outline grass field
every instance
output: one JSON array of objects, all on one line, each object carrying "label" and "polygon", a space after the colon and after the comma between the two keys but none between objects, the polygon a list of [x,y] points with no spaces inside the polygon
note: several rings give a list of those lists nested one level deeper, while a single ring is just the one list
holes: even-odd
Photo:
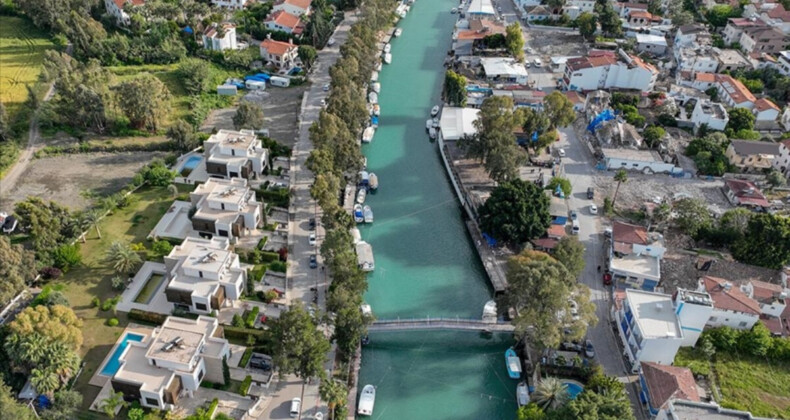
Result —
[{"label": "grass field", "polygon": [[26,84],[34,88],[37,83],[42,67],[44,52],[54,47],[47,34],[34,27],[31,22],[21,17],[0,16],[0,99],[6,106],[9,115],[13,116],[27,98]]}]

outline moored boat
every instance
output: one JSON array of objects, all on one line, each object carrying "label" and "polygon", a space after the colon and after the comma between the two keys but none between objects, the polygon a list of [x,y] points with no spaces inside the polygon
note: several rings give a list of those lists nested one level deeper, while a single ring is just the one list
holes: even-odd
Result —
[{"label": "moored boat", "polygon": [[428,119],[427,121],[426,119],[426,130],[429,130],[433,125],[433,121],[432,119]]},{"label": "moored boat", "polygon": [[378,80],[379,76],[379,75],[378,71],[373,71],[371,74],[371,80],[372,82],[376,82]]},{"label": "moored boat", "polygon": [[366,196],[367,193],[365,188],[361,188],[358,192],[356,198],[356,202],[361,205],[362,204],[364,204]]},{"label": "moored boat", "polygon": [[378,181],[377,176],[376,174],[371,172],[369,175],[369,188],[371,191],[376,191],[378,188]]},{"label": "moored boat", "polygon": [[433,127],[438,129],[440,126],[440,122],[438,118],[433,118],[432,121],[432,125]]},{"label": "moored boat", "polygon": [[373,104],[372,108],[372,112],[374,116],[379,116],[380,114],[380,105],[378,104]]},{"label": "moored boat", "polygon": [[428,130],[429,137],[432,141],[433,140],[437,138],[437,132],[436,128],[432,127],[431,126]]},{"label": "moored boat", "polygon": [[507,370],[510,378],[517,379],[521,378],[521,363],[519,358],[513,349],[509,348],[505,353],[505,358]]},{"label": "moored boat", "polygon": [[371,208],[368,204],[363,207],[363,212],[364,222],[367,223],[373,223],[374,219],[373,217],[373,213]]},{"label": "moored boat", "polygon": [[435,105],[431,110],[431,117],[436,117],[439,112],[440,108],[438,105]]},{"label": "moored boat", "polygon": [[402,32],[402,28],[397,28],[394,32],[393,36],[397,37],[401,36]]},{"label": "moored boat", "polygon": [[383,68],[382,62],[378,61],[375,70],[379,72],[381,72]]},{"label": "moored boat", "polygon": [[375,128],[371,126],[369,126],[363,131],[362,138],[362,142],[365,143],[370,143],[372,140],[374,136],[375,132]]},{"label": "moored boat", "polygon": [[377,104],[378,102],[378,94],[375,92],[370,92],[368,96],[369,102],[369,103],[373,104]]},{"label": "moored boat", "polygon": [[381,85],[379,82],[374,82],[373,84],[372,82],[371,88],[376,94],[380,93]]},{"label": "moored boat", "polygon": [[368,243],[364,241],[359,241],[355,246],[356,251],[358,260],[358,265],[363,271],[368,272],[374,271],[375,265],[373,254],[372,246]]},{"label": "moored boat", "polygon": [[361,234],[358,228],[355,227],[350,229],[350,233],[352,237],[353,242],[355,245],[362,240],[361,238]]},{"label": "moored boat", "polygon": [[497,317],[497,308],[495,300],[489,300],[484,306],[482,314],[482,321],[495,322]]},{"label": "moored boat", "polygon": [[388,43],[384,45],[383,51],[386,53],[390,53],[391,49],[391,44]]},{"label": "moored boat", "polygon": [[384,62],[387,64],[391,64],[392,60],[392,54],[390,53],[386,53],[384,56]]},{"label": "moored boat", "polygon": [[363,223],[364,221],[364,217],[363,208],[361,204],[355,204],[354,207],[354,211],[353,213],[354,217],[354,221],[357,223]]},{"label": "moored boat", "polygon": [[530,401],[528,389],[526,382],[522,381],[517,386],[517,402],[519,407],[528,405]]},{"label": "moored boat", "polygon": [[374,386],[370,384],[364,386],[360,395],[358,407],[358,414],[368,416],[372,415],[374,407],[375,401],[376,391]]}]

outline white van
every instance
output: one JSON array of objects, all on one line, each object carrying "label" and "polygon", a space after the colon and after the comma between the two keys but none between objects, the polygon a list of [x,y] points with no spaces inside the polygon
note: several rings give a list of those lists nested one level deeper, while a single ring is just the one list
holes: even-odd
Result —
[{"label": "white van", "polygon": [[571,233],[574,235],[578,235],[580,230],[580,227],[578,219],[576,219],[572,221],[572,226]]},{"label": "white van", "polygon": [[540,58],[535,58],[534,61],[535,67],[538,68],[542,67],[542,62]]},{"label": "white van", "polygon": [[294,418],[298,417],[300,413],[301,399],[299,398],[294,398],[291,403],[290,410],[289,415],[290,413],[290,417]]}]

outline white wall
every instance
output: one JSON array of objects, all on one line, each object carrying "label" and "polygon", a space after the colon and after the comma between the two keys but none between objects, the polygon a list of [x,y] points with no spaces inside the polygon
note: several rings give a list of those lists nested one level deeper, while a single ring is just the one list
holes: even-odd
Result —
[{"label": "white wall", "polygon": [[308,11],[287,3],[282,3],[273,7],[272,12],[275,12],[279,10],[283,10],[289,13],[297,16],[306,15]]},{"label": "white wall", "polygon": [[736,329],[744,330],[751,329],[752,327],[759,319],[757,315],[748,314],[740,312],[726,311],[716,308],[714,308],[706,325],[710,327],[714,327],[727,326]]},{"label": "white wall", "polygon": [[606,159],[607,165],[607,169],[621,169],[641,171],[648,167],[655,173],[671,173],[675,167],[672,163],[654,162],[648,162],[632,160],[620,159],[608,157]]},{"label": "white wall", "polygon": [[756,121],[776,121],[779,115],[779,111],[778,111],[774,109],[769,109],[764,111],[763,111],[756,114]]}]

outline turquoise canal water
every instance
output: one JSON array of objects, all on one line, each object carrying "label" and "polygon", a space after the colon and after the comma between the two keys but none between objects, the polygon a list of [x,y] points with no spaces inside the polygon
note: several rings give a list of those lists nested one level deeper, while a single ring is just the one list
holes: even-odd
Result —
[{"label": "turquoise canal water", "polygon": [[[378,319],[440,317],[481,318],[484,303],[491,298],[492,291],[466,230],[459,205],[445,172],[435,143],[429,141],[424,127],[432,106],[438,103],[444,75],[443,61],[450,46],[452,29],[457,17],[449,11],[459,4],[452,0],[417,0],[406,18],[401,20],[402,36],[392,40],[393,63],[384,67],[379,79],[381,83],[379,128],[371,144],[363,147],[369,170],[377,174],[380,186],[378,192],[367,199],[375,214],[375,224],[361,228],[362,237],[373,246],[376,268],[369,276],[369,289],[365,297]],[[378,388],[373,419],[514,419],[516,381],[507,378],[503,352],[513,343],[508,334],[485,338],[476,332],[446,331],[372,333],[372,343],[363,349],[360,384],[374,384]]]}]

